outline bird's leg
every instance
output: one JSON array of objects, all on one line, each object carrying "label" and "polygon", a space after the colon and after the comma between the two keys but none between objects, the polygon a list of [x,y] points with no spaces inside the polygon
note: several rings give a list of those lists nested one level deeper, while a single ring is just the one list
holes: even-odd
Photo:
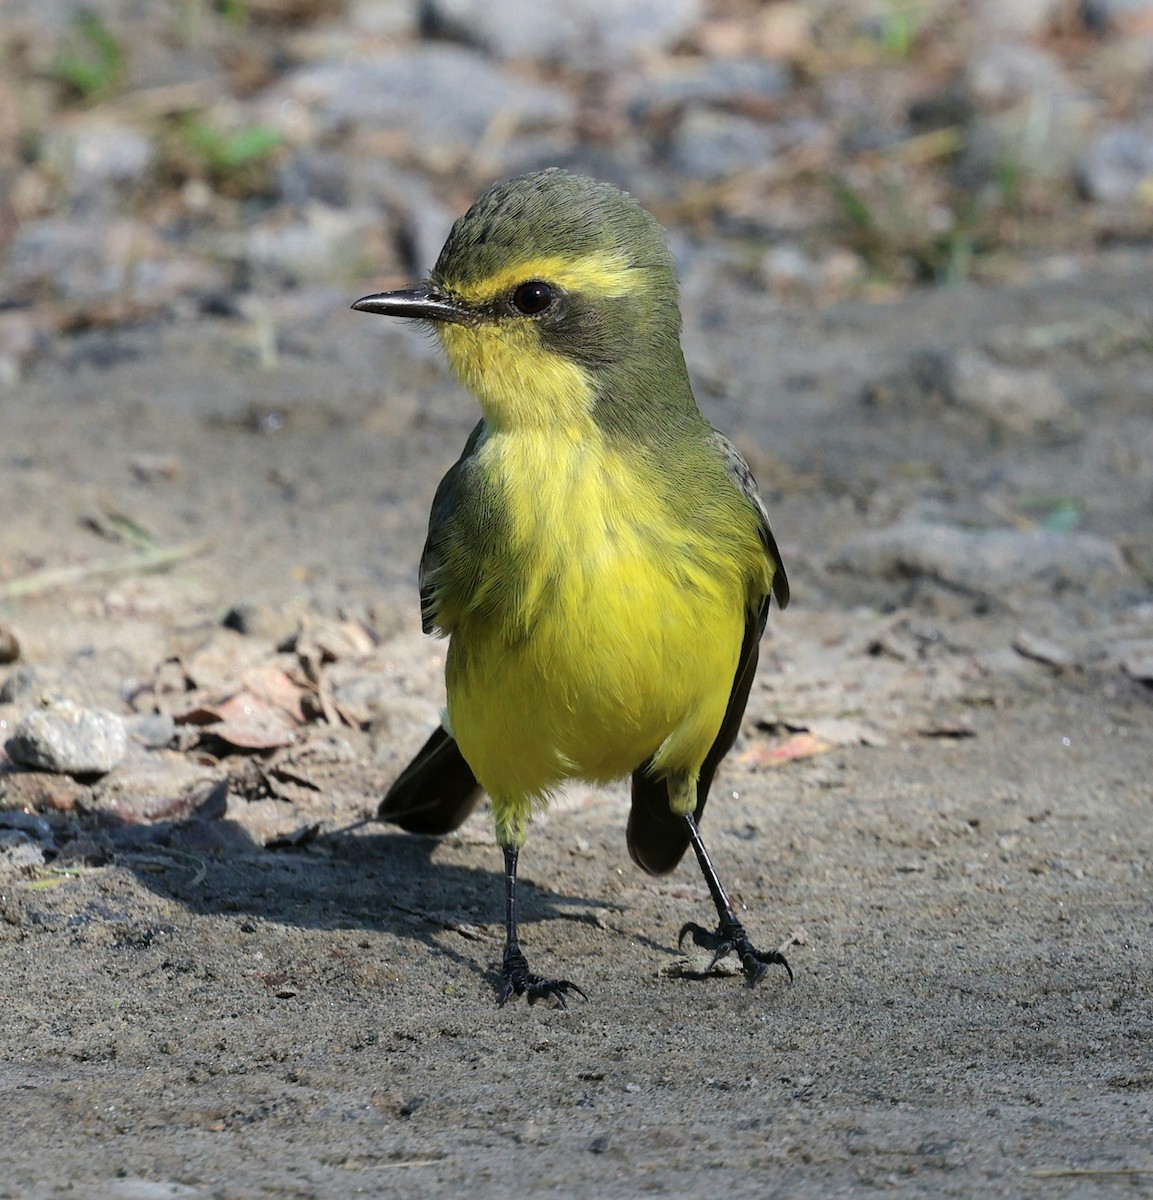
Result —
[{"label": "bird's leg", "polygon": [[682,927],[678,940],[679,946],[690,933],[695,944],[714,952],[706,972],[711,971],[718,961],[731,952],[737,953],[749,984],[755,984],[763,977],[769,964],[779,964],[785,968],[792,983],[793,972],[783,954],[779,950],[759,951],[753,946],[739,920],[721,883],[702,839],[694,816],[690,813],[683,816],[692,845],[719,916],[719,923],[715,932],[710,932],[694,922],[688,922]]},{"label": "bird's leg", "polygon": [[506,941],[501,970],[502,982],[498,1003],[503,1006],[513,995],[527,995],[530,1001],[540,997],[554,998],[562,1009],[567,1007],[565,996],[567,992],[574,992],[587,999],[584,992],[570,981],[545,979],[530,972],[526,958],[519,946],[516,911],[516,878],[518,859],[518,849],[505,847],[504,851],[506,907]]}]

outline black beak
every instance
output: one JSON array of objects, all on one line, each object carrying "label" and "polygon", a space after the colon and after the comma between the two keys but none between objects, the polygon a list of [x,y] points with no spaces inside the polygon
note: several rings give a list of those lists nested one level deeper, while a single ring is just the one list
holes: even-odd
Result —
[{"label": "black beak", "polygon": [[417,287],[371,295],[360,299],[351,306],[355,310],[376,314],[464,324],[471,323],[476,317],[460,305],[438,294],[425,285]]}]

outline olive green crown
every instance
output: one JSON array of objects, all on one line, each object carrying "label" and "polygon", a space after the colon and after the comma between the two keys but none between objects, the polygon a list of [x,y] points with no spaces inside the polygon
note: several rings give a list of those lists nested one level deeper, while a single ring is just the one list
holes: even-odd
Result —
[{"label": "olive green crown", "polygon": [[569,173],[558,167],[519,176],[491,186],[454,225],[430,277],[435,284],[479,282],[517,262],[552,256],[575,260],[591,254],[610,252],[622,255],[631,267],[651,273],[651,284],[676,287],[674,266],[660,224],[628,194],[610,184]]}]

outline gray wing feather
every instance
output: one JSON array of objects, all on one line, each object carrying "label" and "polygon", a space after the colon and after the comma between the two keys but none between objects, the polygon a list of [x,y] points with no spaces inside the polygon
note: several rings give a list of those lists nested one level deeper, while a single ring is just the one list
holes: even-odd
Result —
[{"label": "gray wing feather", "polygon": [[483,419],[473,429],[458,460],[442,479],[436,491],[431,509],[428,532],[419,567],[418,578],[423,630],[426,634],[434,632],[437,626],[436,595],[438,575],[443,567],[446,531],[457,502],[459,488],[484,433]]},{"label": "gray wing feather", "polygon": [[769,523],[768,513],[749,465],[730,440],[714,428],[710,439],[717,450],[731,479],[758,515],[760,537],[768,556],[774,565],[774,573],[772,583],[772,594],[781,610],[787,606],[789,599],[789,585],[782,559]]}]

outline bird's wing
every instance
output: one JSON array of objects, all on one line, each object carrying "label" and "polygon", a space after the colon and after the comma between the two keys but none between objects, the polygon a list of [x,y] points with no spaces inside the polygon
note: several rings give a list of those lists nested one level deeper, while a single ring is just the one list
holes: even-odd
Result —
[{"label": "bird's wing", "polygon": [[773,565],[772,594],[781,610],[787,606],[789,599],[789,586],[783,562],[769,523],[768,513],[749,465],[730,440],[714,428],[711,432],[711,441],[721,458],[728,474],[745,499],[755,511],[758,518],[759,534],[767,555]]},{"label": "bird's wing", "polygon": [[449,519],[456,507],[458,490],[467,472],[484,431],[484,422],[480,421],[471,432],[460,457],[442,479],[435,494],[430,515],[428,533],[420,562],[418,578],[423,630],[427,635],[437,629],[437,580],[444,562],[445,544]]},{"label": "bird's wing", "polygon": [[[638,866],[652,874],[666,874],[675,868],[690,843],[685,821],[670,808],[667,781],[650,773],[647,761],[632,774],[632,800],[627,832],[629,853]],[[747,612],[740,654],[724,717],[698,776],[695,818],[700,822],[715,772],[736,739],[758,663],[759,643],[767,618],[771,596],[765,595],[756,609]],[[770,593],[782,609],[789,603],[789,588],[781,557],[769,524],[768,515],[749,466],[730,441],[715,430],[712,439],[734,483],[758,515],[760,538],[774,569]]]},{"label": "bird's wing", "polygon": [[[414,833],[444,834],[460,826],[482,796],[480,786],[450,733],[440,725],[394,783],[378,807],[378,816]],[[483,421],[473,429],[458,460],[440,482],[433,501],[428,533],[419,568],[419,583],[423,629],[428,634],[438,627],[437,578],[443,567],[449,523],[483,430]]]}]

